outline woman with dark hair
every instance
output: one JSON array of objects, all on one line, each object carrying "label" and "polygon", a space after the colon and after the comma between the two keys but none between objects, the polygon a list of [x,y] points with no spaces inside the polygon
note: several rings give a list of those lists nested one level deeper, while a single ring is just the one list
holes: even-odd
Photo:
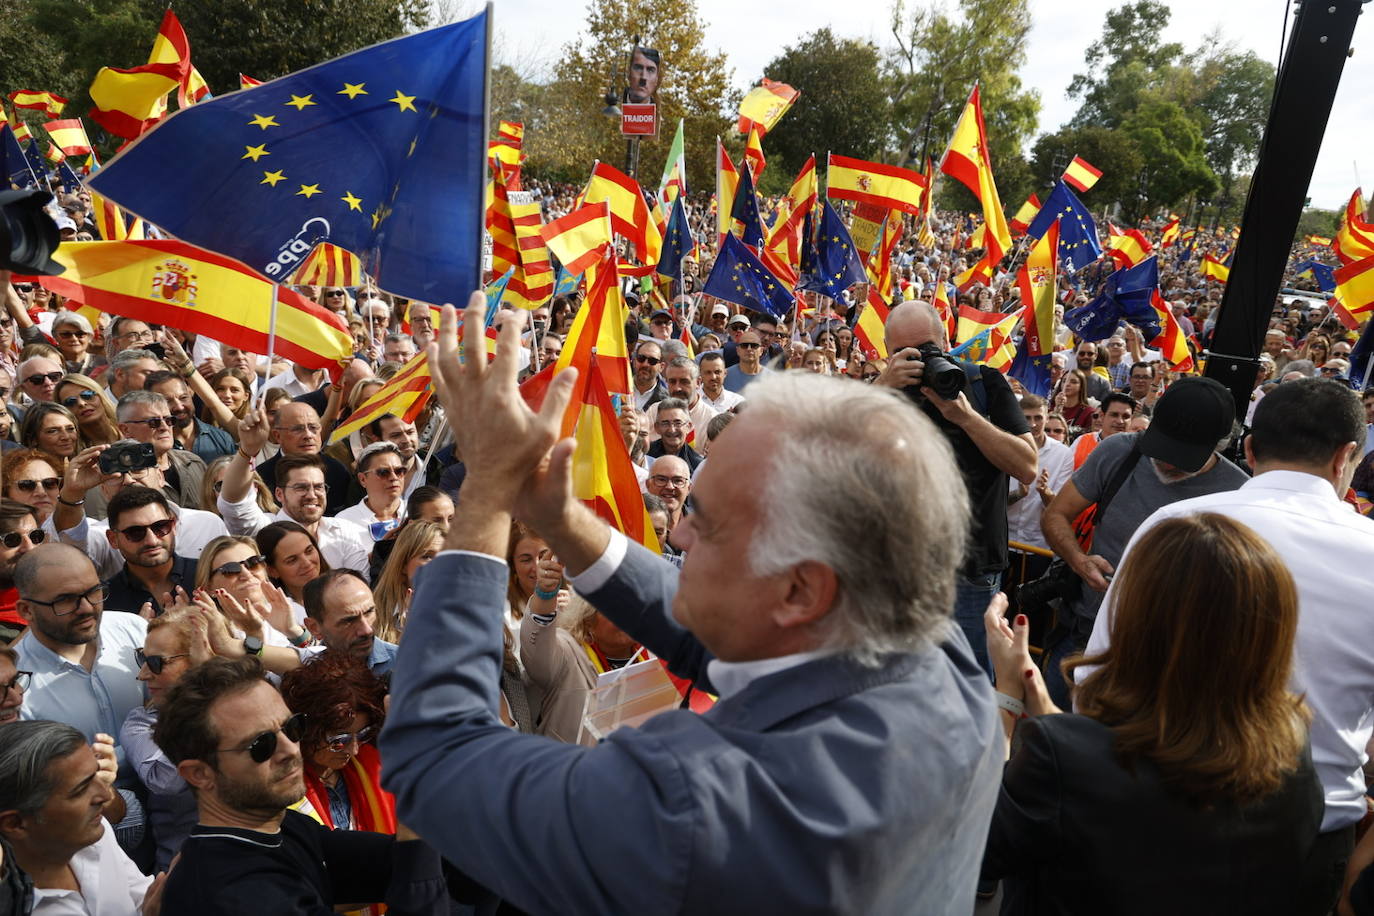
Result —
[{"label": "woman with dark hair", "polygon": [[1325,804],[1308,745],[1308,712],[1301,698],[1288,691],[1298,614],[1297,588],[1283,561],[1253,530],[1222,515],[1206,513],[1163,521],[1144,534],[1121,565],[1102,612],[1110,615],[1111,646],[1099,654],[1064,662],[1064,668],[1089,671],[1074,692],[1077,714],[1063,714],[1051,703],[1028,653],[1025,615],[1008,628],[1002,595],[990,605],[985,620],[1006,736],[1017,730],[1017,750],[1006,768],[983,863],[983,879],[1005,878],[1002,913],[1139,913],[1206,912],[1326,914],[1335,904],[1347,851],[1320,833]]},{"label": "woman with dark hair", "polygon": [[67,462],[83,447],[76,418],[68,409],[54,402],[38,402],[28,407],[20,424],[20,443],[29,448],[40,449],[60,460],[59,472],[64,470]]},{"label": "woman with dark hair", "polygon": [[313,534],[294,521],[282,520],[272,523],[259,530],[255,536],[259,551],[266,560],[268,576],[297,604],[303,604],[303,589],[306,584],[330,568],[319,549],[318,542]]},{"label": "woman with dark hair", "polygon": [[345,653],[326,652],[282,676],[281,694],[290,711],[304,716],[300,745],[308,800],[325,826],[334,829],[354,829],[390,834],[396,833],[395,800],[380,785],[380,759],[374,741],[384,722],[385,686],[363,662]]},{"label": "woman with dark hair", "polygon": [[1084,370],[1075,369],[1064,374],[1054,400],[1055,412],[1060,414],[1071,426],[1081,431],[1091,429],[1096,409],[1088,401],[1088,375]]}]

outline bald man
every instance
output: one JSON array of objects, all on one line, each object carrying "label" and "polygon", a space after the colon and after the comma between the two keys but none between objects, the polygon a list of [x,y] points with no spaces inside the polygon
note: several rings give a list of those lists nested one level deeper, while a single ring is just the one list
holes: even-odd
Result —
[{"label": "bald man", "polygon": [[1029,487],[1036,478],[1038,459],[1034,440],[1018,402],[1004,376],[995,369],[955,360],[965,371],[964,390],[949,400],[924,385],[924,363],[917,348],[932,343],[947,355],[949,347],[944,323],[932,306],[919,300],[893,307],[884,330],[890,360],[877,383],[902,390],[939,428],[952,446],[970,498],[973,522],[968,549],[958,578],[955,615],[986,672],[991,676],[983,619],[987,605],[1000,588],[1001,574],[1008,561],[1007,495],[1010,476]]},{"label": "bald man", "polygon": [[690,494],[691,486],[691,475],[687,462],[678,456],[665,455],[655,459],[650,468],[650,473],[645,483],[646,491],[662,500],[668,512],[668,528],[669,532],[681,520],[685,504]]}]

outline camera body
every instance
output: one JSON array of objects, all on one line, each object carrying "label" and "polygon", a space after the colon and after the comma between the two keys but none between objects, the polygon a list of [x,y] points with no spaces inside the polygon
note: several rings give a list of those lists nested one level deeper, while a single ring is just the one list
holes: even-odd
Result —
[{"label": "camera body", "polygon": [[127,443],[120,445],[113,445],[100,454],[99,466],[102,474],[115,474],[155,467],[157,463],[153,445],[149,443]]},{"label": "camera body", "polygon": [[917,347],[918,356],[908,358],[921,360],[924,366],[921,385],[932,389],[941,397],[947,400],[953,400],[966,389],[967,379],[964,369],[955,362],[932,341]]},{"label": "camera body", "polygon": [[1082,589],[1082,580],[1068,565],[1057,558],[1040,578],[1022,585],[1017,594],[1018,603],[1023,612],[1036,611],[1047,608],[1057,599],[1067,605],[1078,598]]}]

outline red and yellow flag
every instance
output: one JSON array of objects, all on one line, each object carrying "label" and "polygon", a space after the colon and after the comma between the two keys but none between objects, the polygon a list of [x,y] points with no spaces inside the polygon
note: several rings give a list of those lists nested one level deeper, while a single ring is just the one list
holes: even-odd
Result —
[{"label": "red and yellow flag", "polygon": [[90,191],[95,223],[101,238],[106,241],[131,241],[142,240],[145,236],[144,224],[141,218],[136,218],[130,221],[120,208],[94,191]]},{"label": "red and yellow flag", "polygon": [[[236,260],[175,240],[144,240],[64,243],[51,257],[66,268],[63,274],[38,278],[44,288],[99,310],[162,325],[188,330],[254,353],[266,353],[271,322],[273,284]],[[351,358],[354,342],[342,318],[285,287],[279,289],[274,352],[309,369],[326,368]]]},{"label": "red and yellow flag", "polygon": [[788,263],[795,266],[800,260],[801,238],[806,216],[813,208],[817,199],[818,189],[814,154],[802,167],[787,194],[779,203],[779,211],[766,243],[766,248],[784,256]]},{"label": "red and yellow flag", "polygon": [[753,127],[757,126],[760,136],[767,134],[798,99],[800,92],[789,85],[764,78],[760,86],[753,89],[742,99],[739,107],[737,127],[740,134],[748,134]]},{"label": "red and yellow flag", "polygon": [[1361,189],[1357,188],[1353,193],[1341,218],[1339,227],[1335,237],[1330,244],[1332,249],[1344,264],[1349,264],[1374,255],[1374,225],[1365,221],[1365,208]]},{"label": "red and yellow flag", "polygon": [[1027,200],[1018,210],[1009,222],[1009,227],[1015,237],[1019,237],[1025,235],[1029,225],[1038,213],[1042,205],[1036,194],[1032,193]]},{"label": "red and yellow flag", "polygon": [[553,296],[555,278],[547,247],[540,233],[543,225],[540,204],[536,201],[509,204],[520,259],[520,263],[507,285],[502,301],[518,308],[532,310],[544,304]]},{"label": "red and yellow flag", "polygon": [[619,273],[615,263],[612,247],[608,244],[601,249],[601,257],[587,269],[588,289],[586,301],[575,317],[555,366],[557,371],[572,365],[585,371],[594,353],[600,360],[608,389],[615,393],[627,395],[631,393],[628,350],[625,335],[626,308],[619,284]]},{"label": "red and yellow flag", "polygon": [[975,85],[957,125],[949,147],[940,166],[942,171],[964,184],[982,204],[984,223],[987,227],[985,240],[986,252],[982,261],[971,270],[972,277],[967,282],[978,277],[990,278],[1004,255],[1011,248],[1011,236],[996,187],[990,160],[989,149],[979,93],[979,87]]},{"label": "red and yellow flag", "polygon": [[51,118],[59,117],[69,100],[52,92],[36,90],[17,90],[8,94],[8,98],[15,108],[21,108],[41,111],[45,113]]},{"label": "red and yellow flag", "polygon": [[1062,180],[1080,192],[1085,192],[1091,189],[1101,177],[1101,172],[1079,156],[1075,156],[1063,174]]},{"label": "red and yellow flag", "polygon": [[1057,296],[1056,281],[1059,226],[1057,219],[1032,247],[1018,277],[1022,303],[1026,307],[1025,338],[1030,356],[1043,356],[1055,350],[1054,317]]},{"label": "red and yellow flag", "polygon": [[1212,277],[1224,283],[1229,279],[1229,268],[1217,258],[1210,254],[1203,256],[1200,272],[1204,277]]},{"label": "red and yellow flag", "polygon": [[1164,359],[1174,371],[1185,372],[1193,369],[1193,362],[1186,338],[1176,318],[1156,287],[1152,295],[1151,305],[1160,317],[1161,333],[1152,341],[1148,345],[1161,351]]},{"label": "red and yellow flag", "polygon": [[167,113],[167,95],[176,88],[179,107],[185,107],[204,97],[210,89],[191,63],[189,41],[174,13],[169,8],[165,13],[147,63],[143,66],[126,69],[103,67],[98,71],[89,91],[95,107],[90,116],[110,133],[133,140]]},{"label": "red and yellow flag", "polygon": [[957,330],[957,321],[956,314],[951,306],[948,293],[948,286],[945,280],[937,278],[935,292],[931,302],[945,324],[947,333],[947,342],[952,343],[956,340]]},{"label": "red and yellow flag", "polygon": [[19,142],[32,139],[32,135],[27,125],[23,121],[17,120],[12,128],[16,138]]},{"label": "red and yellow flag", "polygon": [[48,148],[45,152],[45,158],[55,165],[65,160],[66,156],[59,147],[49,141]]},{"label": "red and yellow flag", "polygon": [[642,275],[649,272],[658,264],[662,245],[661,231],[653,219],[647,202],[638,182],[603,161],[597,164],[583,196],[584,203],[609,202],[613,231],[633,243],[642,266],[624,272],[634,275]]},{"label": "red and yellow flag", "polygon": [[1336,270],[1334,275],[1336,283],[1334,294],[1336,300],[1353,316],[1360,318],[1367,312],[1374,311],[1374,255],[1361,260],[1347,264]]},{"label": "red and yellow flag", "polygon": [[524,131],[524,126],[523,122],[503,121],[498,121],[498,136],[503,139],[510,141],[518,147],[522,144]]},{"label": "red and yellow flag", "polygon": [[600,261],[605,248],[613,242],[609,206],[605,201],[597,204],[588,204],[544,225],[540,233],[548,247],[559,260],[568,273],[579,275]]},{"label": "red and yellow flag", "polygon": [[1175,217],[1163,227],[1161,241],[1161,248],[1166,248],[1172,246],[1179,236],[1180,232],[1180,222],[1179,218]]},{"label": "red and yellow flag", "polygon": [[239,79],[240,89],[249,89],[263,84],[263,81],[250,77],[240,72]]},{"label": "red and yellow flag", "polygon": [[739,174],[718,136],[716,161],[717,179],[716,210],[718,233],[718,246],[723,245],[725,236],[730,233],[734,198],[739,181]]},{"label": "red and yellow flag", "polygon": [[425,405],[433,389],[431,373],[427,360],[427,352],[422,351],[414,356],[381,387],[368,398],[340,425],[330,435],[329,444],[340,441],[383,416],[388,415],[399,417],[407,422],[413,422]]},{"label": "red and yellow flag", "polygon": [[1109,222],[1109,256],[1122,268],[1128,268],[1141,262],[1153,252],[1153,248],[1140,230],[1136,229],[1122,230]]},{"label": "red and yellow flag", "polygon": [[292,285],[301,285],[343,287],[354,287],[363,284],[363,275],[358,258],[346,249],[327,243],[320,243],[306,258],[287,282]]},{"label": "red and yellow flag", "polygon": [[877,289],[881,297],[885,300],[891,299],[893,288],[892,265],[893,252],[904,231],[904,222],[899,212],[888,213],[883,221],[879,239],[873,250],[865,258],[865,267],[871,286]]},{"label": "red and yellow flag", "polygon": [[92,147],[80,119],[75,119],[48,121],[43,127],[56,146],[66,155],[84,155],[92,153]]},{"label": "red and yellow flag", "polygon": [[926,189],[925,176],[913,170],[831,154],[828,159],[827,197],[871,204],[884,210],[895,210],[915,214],[920,214]]},{"label": "red and yellow flag", "polygon": [[766,165],[766,161],[761,144],[761,136],[757,123],[751,125],[744,154],[745,162],[751,164],[751,171],[756,183]]},{"label": "red and yellow flag", "polygon": [[488,184],[489,203],[487,208],[485,222],[487,230],[492,238],[492,272],[497,275],[504,274],[507,270],[520,266],[519,248],[509,201],[506,168],[498,164],[493,170],[492,181]]},{"label": "red and yellow flag", "polygon": [[855,324],[854,331],[859,340],[867,359],[871,360],[888,357],[889,353],[885,341],[885,326],[890,310],[880,294],[870,286],[866,302]]}]

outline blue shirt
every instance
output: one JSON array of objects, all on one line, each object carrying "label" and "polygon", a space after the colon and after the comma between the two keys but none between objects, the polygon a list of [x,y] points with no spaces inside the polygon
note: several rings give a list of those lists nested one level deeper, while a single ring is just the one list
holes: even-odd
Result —
[{"label": "blue shirt", "polygon": [[196,433],[190,450],[204,461],[207,465],[217,458],[223,456],[231,456],[237,451],[237,445],[229,433],[218,427],[195,420]]}]

